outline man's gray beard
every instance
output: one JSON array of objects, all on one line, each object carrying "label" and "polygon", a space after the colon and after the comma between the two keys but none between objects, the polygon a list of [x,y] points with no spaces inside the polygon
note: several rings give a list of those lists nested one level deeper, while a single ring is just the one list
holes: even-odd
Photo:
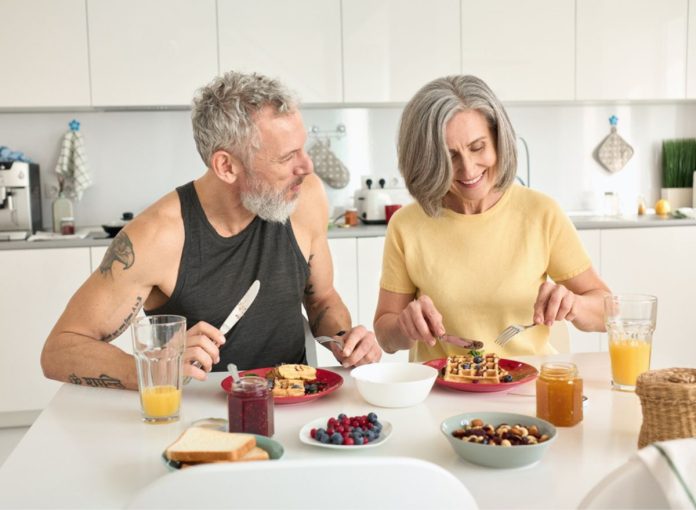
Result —
[{"label": "man's gray beard", "polygon": [[250,179],[250,190],[241,194],[242,205],[249,211],[266,221],[285,224],[296,205],[297,199],[288,201],[285,197],[285,190],[278,191],[274,191],[259,178],[252,176]]}]

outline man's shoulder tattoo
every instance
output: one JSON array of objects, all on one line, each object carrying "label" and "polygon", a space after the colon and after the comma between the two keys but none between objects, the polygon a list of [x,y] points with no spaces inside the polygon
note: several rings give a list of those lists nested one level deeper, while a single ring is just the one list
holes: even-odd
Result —
[{"label": "man's shoulder tattoo", "polygon": [[112,269],[114,262],[119,261],[123,266],[123,270],[131,268],[135,260],[134,250],[131,242],[127,234],[122,230],[114,239],[108,249],[99,267],[100,273],[105,276],[112,274]]}]

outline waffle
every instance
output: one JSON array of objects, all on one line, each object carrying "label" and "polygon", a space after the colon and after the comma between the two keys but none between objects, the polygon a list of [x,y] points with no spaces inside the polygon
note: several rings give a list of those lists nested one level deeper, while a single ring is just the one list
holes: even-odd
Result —
[{"label": "waffle", "polygon": [[284,364],[274,368],[274,377],[278,379],[283,379],[294,380],[298,379],[311,381],[316,379],[316,368],[307,365],[297,364]]},{"label": "waffle", "polygon": [[275,379],[273,387],[272,394],[275,397],[289,397],[304,396],[305,392],[304,381],[300,379]]},{"label": "waffle", "polygon": [[479,364],[475,362],[476,356],[470,354],[449,356],[445,367],[444,376],[444,380],[453,382],[464,383],[500,383],[502,378],[509,373],[499,366],[499,357],[494,353],[478,356],[483,358]]}]

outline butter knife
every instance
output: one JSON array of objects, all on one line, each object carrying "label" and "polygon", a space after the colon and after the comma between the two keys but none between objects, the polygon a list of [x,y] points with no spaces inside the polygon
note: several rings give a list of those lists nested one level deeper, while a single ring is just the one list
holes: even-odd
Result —
[{"label": "butter knife", "polygon": [[460,347],[472,349],[482,349],[484,346],[483,342],[475,340],[466,339],[451,335],[446,334],[436,338],[440,340]]},{"label": "butter knife", "polygon": [[[220,332],[225,336],[242,317],[254,301],[258,294],[260,288],[260,284],[259,280],[255,280],[247,291],[228,316],[220,327]],[[202,365],[197,360],[192,364],[200,369]],[[188,376],[184,378],[184,384],[187,384],[192,377]]]}]

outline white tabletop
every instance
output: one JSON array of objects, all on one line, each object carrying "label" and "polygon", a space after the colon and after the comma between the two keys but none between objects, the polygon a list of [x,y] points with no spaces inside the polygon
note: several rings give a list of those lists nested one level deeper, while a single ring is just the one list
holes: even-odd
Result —
[{"label": "white tabletop", "polygon": [[[435,386],[425,402],[413,407],[398,409],[374,408],[361,398],[347,370],[334,369],[344,377],[344,385],[337,391],[308,404],[275,406],[275,439],[285,447],[284,459],[305,459],[351,455],[414,457],[435,463],[450,471],[468,487],[481,508],[576,508],[584,495],[602,478],[629,458],[637,449],[637,440],[642,418],[639,399],[635,394],[611,391],[608,353],[588,353],[553,357],[576,362],[584,381],[584,392],[588,399],[583,422],[575,427],[558,429],[558,437],[540,463],[524,468],[498,470],[472,465],[458,458],[439,429],[442,419],[465,412],[501,411],[535,415],[535,398],[516,393],[533,394],[534,383],[516,387],[509,392],[487,393],[466,393]],[[94,388],[65,384],[0,469],[0,507],[101,508],[124,507],[138,490],[168,472],[160,457],[163,451],[191,422],[202,418],[227,416],[226,395],[218,384],[226,374],[212,374],[205,383],[193,381],[185,387],[181,421],[166,425],[147,425],[140,420],[137,392]],[[319,448],[301,443],[297,434],[304,424],[316,418],[344,413],[351,415],[374,411],[393,425],[392,438],[376,448],[348,452]],[[538,367],[543,358],[519,358]]]}]

